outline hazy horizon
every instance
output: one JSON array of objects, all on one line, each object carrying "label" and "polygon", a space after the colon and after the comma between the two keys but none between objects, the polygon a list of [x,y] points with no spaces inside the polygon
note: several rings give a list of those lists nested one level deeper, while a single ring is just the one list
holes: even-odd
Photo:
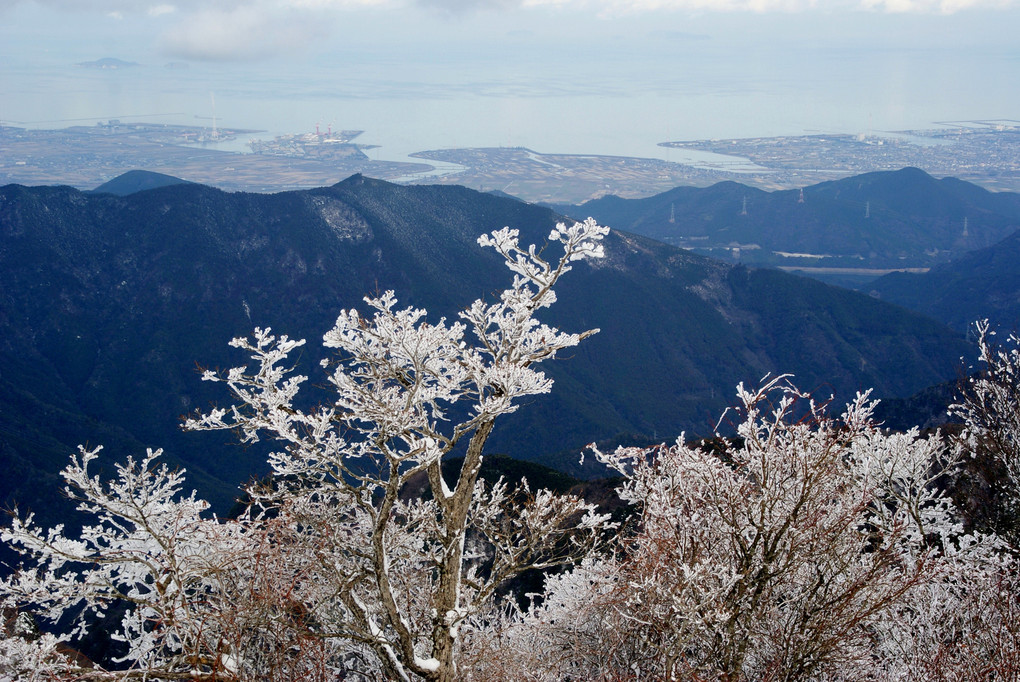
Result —
[{"label": "hazy horizon", "polygon": [[[479,146],[525,146],[544,153],[615,154],[668,158],[658,141],[916,129],[946,120],[1020,119],[1020,48],[1012,32],[1020,13],[1017,3],[930,3],[901,0],[882,3],[730,3],[730,11],[716,11],[717,3],[660,0],[642,3],[578,2],[401,3],[316,0],[260,0],[140,5],[114,0],[32,2],[0,2],[0,122],[38,128],[57,128],[115,118],[210,126],[214,111],[219,126],[267,130],[271,134],[311,131],[315,126],[365,130],[359,142],[380,145],[371,158],[392,159],[426,149]],[[116,70],[83,69],[75,64],[107,57],[137,62],[140,67]]]}]

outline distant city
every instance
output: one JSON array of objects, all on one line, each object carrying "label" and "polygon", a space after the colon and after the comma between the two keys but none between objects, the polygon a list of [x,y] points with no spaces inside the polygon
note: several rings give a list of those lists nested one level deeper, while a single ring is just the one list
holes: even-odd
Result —
[{"label": "distant city", "polygon": [[825,134],[779,137],[661,142],[666,158],[561,154],[547,154],[521,147],[500,147],[424,150],[411,155],[421,163],[372,160],[365,152],[374,147],[354,142],[362,131],[324,129],[266,139],[257,136],[263,131],[217,127],[125,122],[114,119],[94,125],[45,130],[0,126],[0,184],[49,185],[59,183],[89,190],[130,169],[146,169],[233,191],[271,192],[330,185],[356,173],[407,184],[459,184],[485,191],[502,191],[528,201],[574,203],[610,194],[630,198],[648,196],[680,185],[707,186],[727,179],[768,190],[794,188],[866,172],[914,166],[940,177],[954,176],[993,190],[1020,191],[1020,121],[1009,119],[937,122],[934,129],[857,134]]},{"label": "distant city", "polygon": [[937,129],[847,135],[829,134],[787,137],[719,140],[661,143],[666,147],[698,150],[743,157],[769,170],[765,173],[756,173],[755,185],[766,188],[792,188],[844,176],[879,170],[892,170],[910,166],[920,168],[933,175],[958,177],[992,189],[1020,191],[1020,120],[984,120],[939,122]]}]

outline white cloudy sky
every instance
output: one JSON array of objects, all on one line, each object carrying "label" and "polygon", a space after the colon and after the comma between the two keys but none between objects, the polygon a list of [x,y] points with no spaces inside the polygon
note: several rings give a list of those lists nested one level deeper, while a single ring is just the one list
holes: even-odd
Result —
[{"label": "white cloudy sky", "polygon": [[950,39],[966,43],[1008,40],[1014,35],[1020,0],[176,0],[147,2],[136,0],[0,0],[0,33],[12,40],[27,36],[43,45],[48,41],[70,41],[99,50],[120,40],[149,47],[165,57],[193,60],[246,60],[305,53],[341,40],[374,45],[424,45],[438,41],[488,44],[491,50],[526,35],[546,39],[559,35],[564,40],[598,39],[609,36],[634,40],[638,46],[643,34],[659,29],[706,35],[740,33],[742,39],[753,41],[840,37],[853,36],[880,46],[889,41],[906,46],[938,46]]}]

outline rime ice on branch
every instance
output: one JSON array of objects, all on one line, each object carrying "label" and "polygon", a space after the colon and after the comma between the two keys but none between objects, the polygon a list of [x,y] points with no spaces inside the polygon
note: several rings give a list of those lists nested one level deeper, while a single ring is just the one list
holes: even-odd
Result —
[{"label": "rime ice on branch", "polygon": [[1020,627],[1015,564],[996,537],[965,531],[953,502],[939,482],[954,473],[961,451],[936,435],[884,433],[871,419],[873,402],[860,394],[835,418],[780,376],[753,390],[737,387],[741,415],[735,440],[717,439],[710,448],[683,441],[654,448],[622,448],[596,456],[624,477],[620,496],[635,505],[640,522],[612,556],[588,559],[571,572],[548,579],[541,604],[493,626],[506,645],[491,652],[492,677],[551,681],[564,679],[751,680],[924,680],[1011,678],[1016,674]]},{"label": "rime ice on branch", "polygon": [[[181,477],[154,466],[154,455],[120,469],[120,480],[105,488],[85,470],[94,453],[73,462],[64,475],[83,509],[102,519],[80,542],[18,522],[3,537],[35,557],[39,570],[26,569],[3,585],[4,606],[34,605],[40,615],[55,619],[77,602],[100,614],[114,600],[133,603],[117,635],[129,643],[128,672],[78,671],[83,678],[210,679],[317,679],[360,674],[367,678],[457,680],[460,633],[491,605],[497,587],[519,572],[571,562],[595,546],[607,520],[577,498],[478,480],[484,445],[498,416],[516,411],[521,397],[548,392],[553,382],[534,367],[599,330],[568,334],[539,322],[534,315],[555,302],[554,286],[576,260],[602,257],[601,240],[609,231],[590,220],[570,225],[558,224],[547,240],[563,250],[555,260],[545,260],[546,250],[519,246],[517,231],[505,227],[477,240],[502,254],[514,280],[495,302],[474,301],[455,322],[427,321],[424,309],[398,308],[392,291],[366,301],[373,314],[344,310],[323,339],[336,358],[323,364],[335,394],[329,403],[306,412],[293,405],[305,377],[290,374],[289,354],[304,343],[257,328],[252,339],[234,339],[231,344],[249,354],[255,366],[234,368],[222,376],[207,371],[203,379],[226,384],[236,403],[186,421],[187,429],[235,429],[246,442],[267,436],[283,446],[271,455],[272,483],[248,487],[251,511],[236,522],[201,519],[202,502],[179,496]],[[459,447],[466,453],[464,463],[452,488],[441,477],[441,457]],[[432,496],[408,499],[401,494],[412,477],[426,477]],[[39,640],[39,657],[59,658],[47,640]],[[63,658],[45,670],[66,670],[74,664]]]}]

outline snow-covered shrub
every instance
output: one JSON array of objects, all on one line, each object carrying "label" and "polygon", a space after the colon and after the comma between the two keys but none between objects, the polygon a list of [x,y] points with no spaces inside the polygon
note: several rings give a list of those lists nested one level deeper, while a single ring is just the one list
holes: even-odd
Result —
[{"label": "snow-covered shrub", "polygon": [[977,656],[952,655],[971,661],[994,651],[993,641],[1007,630],[1015,641],[1015,591],[1000,602],[1001,617],[986,609],[1005,580],[1013,587],[1012,564],[998,538],[965,532],[952,501],[938,483],[955,469],[960,450],[937,435],[885,434],[871,420],[873,403],[862,393],[835,419],[780,376],[756,390],[737,389],[742,412],[735,436],[722,449],[677,442],[651,449],[623,448],[596,456],[626,478],[619,494],[640,509],[639,533],[623,539],[615,556],[583,562],[574,572],[550,580],[543,600],[519,617],[506,619],[500,626],[517,647],[542,652],[531,657],[534,679],[817,680],[922,679],[922,665],[937,664],[949,671],[950,649],[966,641]]}]

